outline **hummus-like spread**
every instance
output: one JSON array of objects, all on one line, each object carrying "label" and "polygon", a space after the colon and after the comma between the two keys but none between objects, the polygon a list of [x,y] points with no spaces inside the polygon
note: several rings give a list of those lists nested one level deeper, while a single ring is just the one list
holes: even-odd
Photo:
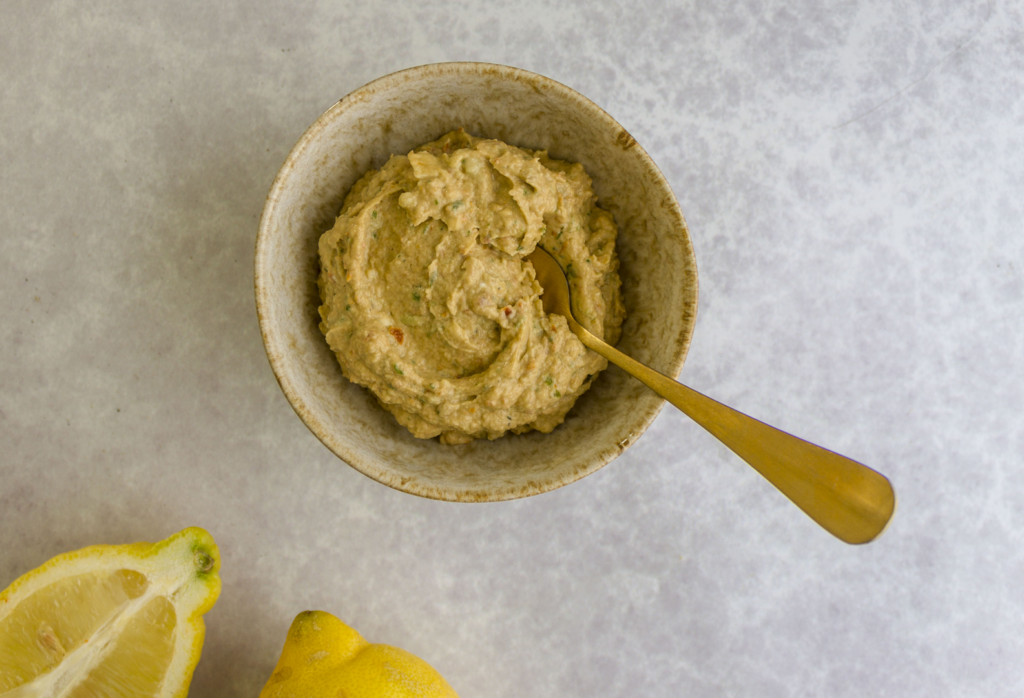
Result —
[{"label": "hummus-like spread", "polygon": [[347,378],[370,389],[384,407],[415,436],[452,444],[534,430],[548,432],[555,428],[608,362],[579,342],[562,316],[544,314],[532,265],[522,259],[538,245],[554,255],[568,275],[577,320],[590,331],[614,345],[624,317],[614,245],[617,231],[611,214],[596,206],[591,181],[581,165],[550,159],[545,151],[528,151],[494,140],[478,139],[458,130],[402,156],[393,156],[380,170],[367,173],[352,187],[334,227],[319,239],[321,327]]}]

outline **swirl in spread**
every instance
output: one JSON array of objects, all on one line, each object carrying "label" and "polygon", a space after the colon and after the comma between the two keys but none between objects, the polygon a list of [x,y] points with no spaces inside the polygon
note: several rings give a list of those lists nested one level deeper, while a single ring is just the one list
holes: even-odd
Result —
[{"label": "swirl in spread", "polygon": [[415,436],[452,444],[534,430],[551,432],[608,362],[582,345],[561,316],[544,314],[532,265],[523,259],[537,244],[554,255],[568,275],[577,319],[590,331],[614,345],[624,317],[615,250],[616,227],[611,214],[597,206],[590,179],[581,165],[550,159],[545,151],[528,151],[494,140],[477,139],[459,130],[388,161],[380,170],[367,173],[352,187],[334,227],[319,239],[322,329],[347,378],[370,389],[384,407]]}]

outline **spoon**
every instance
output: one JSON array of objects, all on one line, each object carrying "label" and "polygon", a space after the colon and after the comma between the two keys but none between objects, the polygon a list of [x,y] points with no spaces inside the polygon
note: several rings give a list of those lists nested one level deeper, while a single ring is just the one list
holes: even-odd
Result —
[{"label": "spoon", "polygon": [[888,480],[877,472],[857,462],[774,428],[713,400],[644,365],[612,347],[581,326],[572,315],[570,292],[564,272],[550,254],[538,247],[524,259],[532,263],[542,290],[541,300],[546,313],[562,315],[584,345],[618,366],[666,399],[718,439],[755,469],[817,523],[844,542],[855,545],[870,542],[883,532],[895,509],[895,494]]}]

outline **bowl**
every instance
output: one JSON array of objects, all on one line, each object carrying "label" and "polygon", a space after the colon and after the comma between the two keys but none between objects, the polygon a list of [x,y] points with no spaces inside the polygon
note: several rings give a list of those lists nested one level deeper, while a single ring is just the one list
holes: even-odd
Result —
[{"label": "bowl", "polygon": [[403,153],[461,127],[474,136],[498,139],[527,149],[546,149],[555,158],[582,163],[591,177],[601,205],[612,213],[619,227],[618,251],[626,316],[619,349],[667,375],[676,376],[683,364],[693,330],[697,305],[697,271],[690,238],[674,193],[652,160],[623,127],[594,103],[560,83],[524,70],[492,64],[459,62],[425,65],[390,74],[353,91],[326,111],[300,138],[281,168],[269,192],[259,226],[255,255],[255,292],[260,329],[271,367],[288,401],[309,429],[344,462],[376,481],[410,494],[450,501],[500,501],[538,494],[570,483],[598,470],[635,442],[655,418],[665,401],[616,367],[609,367],[551,434],[534,432],[452,446],[415,438],[382,409],[368,390],[346,381],[318,326],[318,239],[332,226],[348,189],[368,170],[381,167],[392,154]]}]

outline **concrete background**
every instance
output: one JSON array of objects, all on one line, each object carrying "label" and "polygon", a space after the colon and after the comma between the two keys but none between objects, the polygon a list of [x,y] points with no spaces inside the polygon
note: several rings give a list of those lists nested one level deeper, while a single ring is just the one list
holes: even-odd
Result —
[{"label": "concrete background", "polygon": [[[223,551],[223,594],[207,618],[208,635],[191,696],[253,698],[271,673],[292,617],[304,609],[330,610],[373,640],[405,647],[434,665],[462,696],[831,696],[1020,696],[1024,691],[1024,203],[1024,9],[1021,2],[654,2],[382,3],[300,0],[147,3],[4,0],[0,44],[0,588],[60,552],[90,544],[158,540],[192,524],[208,528]],[[892,477],[901,504],[891,528],[875,544],[850,548],[825,534],[734,456],[670,407],[626,454],[584,481],[537,498],[501,504],[461,505],[422,500],[377,485],[334,458],[296,418],[274,380],[261,345],[252,293],[252,253],[261,206],[278,167],[308,124],[345,93],[395,69],[444,60],[480,60],[514,65],[549,76],[589,96],[623,124],[659,164],[679,197],[696,249],[702,291],[697,327],[682,380],[721,401],[871,465]]]}]

